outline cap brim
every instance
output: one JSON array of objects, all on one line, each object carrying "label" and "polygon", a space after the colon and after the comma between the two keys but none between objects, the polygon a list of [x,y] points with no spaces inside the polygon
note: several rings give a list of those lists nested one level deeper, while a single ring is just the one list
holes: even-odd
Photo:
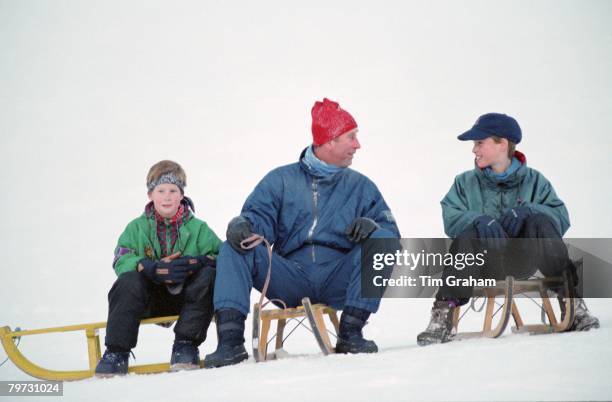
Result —
[{"label": "cap brim", "polygon": [[462,141],[475,140],[481,140],[489,137],[493,135],[493,134],[474,128],[473,128],[458,136],[457,138]]}]

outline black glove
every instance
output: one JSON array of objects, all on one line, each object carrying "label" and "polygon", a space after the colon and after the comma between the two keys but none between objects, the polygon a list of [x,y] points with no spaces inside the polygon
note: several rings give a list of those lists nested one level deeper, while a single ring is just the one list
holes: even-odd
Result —
[{"label": "black glove", "polygon": [[202,265],[202,267],[210,267],[214,269],[216,268],[216,259],[210,256],[206,255],[202,255],[195,257],[199,260]]},{"label": "black glove", "polygon": [[148,259],[144,259],[139,262],[143,268],[142,273],[155,284],[177,284],[184,283],[188,276],[194,272],[194,269],[189,266],[173,266],[173,262],[155,261]]},{"label": "black glove", "polygon": [[252,235],[251,225],[249,221],[241,216],[239,216],[232,219],[228,225],[226,236],[228,242],[229,242],[233,249],[243,255],[247,253],[249,250],[242,249],[240,243]]},{"label": "black glove", "polygon": [[363,217],[359,217],[354,220],[347,228],[345,232],[351,242],[357,243],[368,238],[374,230],[378,229],[379,225],[373,220],[368,218]]},{"label": "black glove", "polygon": [[516,237],[520,232],[526,219],[532,214],[532,212],[529,207],[521,206],[509,210],[501,217],[500,221],[501,225],[510,237]]},{"label": "black glove", "polygon": [[496,248],[500,248],[504,246],[507,236],[503,228],[499,222],[490,216],[486,215],[482,215],[474,220],[473,224],[477,232],[480,239],[486,239],[488,244]]},{"label": "black glove", "polygon": [[170,262],[170,264],[173,268],[178,267],[182,267],[191,268],[192,271],[195,271],[203,266],[201,261],[196,257],[188,256],[184,256],[175,259]]},{"label": "black glove", "polygon": [[192,268],[192,272],[203,267],[207,267],[207,266],[215,268],[216,266],[216,260],[210,256],[204,255],[194,256],[187,256],[181,257],[176,259],[171,262],[172,266],[183,266]]}]

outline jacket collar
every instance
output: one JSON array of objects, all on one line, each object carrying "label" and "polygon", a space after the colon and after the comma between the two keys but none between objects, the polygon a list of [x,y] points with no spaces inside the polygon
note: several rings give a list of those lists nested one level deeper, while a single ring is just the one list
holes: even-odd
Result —
[{"label": "jacket collar", "polygon": [[519,186],[522,181],[527,173],[526,157],[523,153],[519,151],[515,151],[513,156],[517,158],[521,164],[518,170],[509,176],[502,182],[498,182],[484,173],[484,169],[480,169],[476,165],[474,170],[475,170],[477,175],[482,182],[488,187],[493,188],[511,188]]},{"label": "jacket collar", "polygon": [[317,179],[327,181],[332,181],[342,176],[345,172],[349,170],[349,168],[344,168],[338,172],[330,175],[329,176],[323,175],[317,172],[309,166],[304,161],[304,157],[308,148],[307,146],[301,153],[299,159],[299,164],[302,170],[303,170],[309,175]]}]

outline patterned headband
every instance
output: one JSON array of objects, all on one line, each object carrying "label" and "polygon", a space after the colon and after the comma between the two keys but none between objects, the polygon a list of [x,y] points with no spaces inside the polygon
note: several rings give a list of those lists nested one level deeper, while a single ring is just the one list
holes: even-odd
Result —
[{"label": "patterned headband", "polygon": [[182,193],[184,190],[185,184],[177,178],[175,174],[170,172],[171,173],[166,173],[160,176],[158,179],[147,184],[148,192],[152,191],[155,187],[161,184],[167,184],[165,183],[172,184],[178,186]]}]

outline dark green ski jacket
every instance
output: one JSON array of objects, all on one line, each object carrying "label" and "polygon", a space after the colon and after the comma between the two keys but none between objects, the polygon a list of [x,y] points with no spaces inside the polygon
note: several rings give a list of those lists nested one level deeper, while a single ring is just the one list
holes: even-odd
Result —
[{"label": "dark green ski jacket", "polygon": [[457,176],[450,190],[441,202],[445,233],[451,238],[455,238],[461,233],[478,217],[484,214],[499,219],[508,209],[518,206],[527,206],[535,213],[542,213],[551,218],[558,232],[563,236],[570,226],[568,211],[563,202],[558,197],[549,181],[538,171],[526,166],[526,159],[524,155],[517,151],[515,155],[521,163],[521,167],[504,181],[500,183],[496,182],[477,167],[473,170],[467,171]]},{"label": "dark green ski jacket", "polygon": [[[158,239],[155,217],[144,214],[130,222],[120,236],[115,252],[113,267],[118,277],[123,273],[136,270],[139,261],[144,258],[159,260],[161,256],[161,246]],[[171,253],[180,251],[183,256],[209,255],[215,257],[218,253],[221,245],[221,241],[205,222],[197,218],[189,210],[189,217],[178,229],[178,237]]]}]

